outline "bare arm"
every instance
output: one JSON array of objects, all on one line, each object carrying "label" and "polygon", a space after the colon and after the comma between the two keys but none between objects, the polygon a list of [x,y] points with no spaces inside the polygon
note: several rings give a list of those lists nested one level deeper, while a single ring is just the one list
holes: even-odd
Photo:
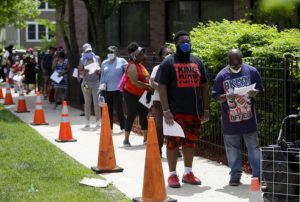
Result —
[{"label": "bare arm", "polygon": [[163,112],[165,119],[166,123],[169,125],[173,125],[174,123],[174,118],[172,112],[170,110],[168,101],[167,92],[167,86],[163,84],[159,84],[158,90],[159,88],[160,101],[162,106]]},{"label": "bare arm", "polygon": [[149,82],[151,87],[155,89],[155,90],[159,90],[159,84],[153,80],[156,78],[150,78]]},{"label": "bare arm", "polygon": [[138,73],[136,69],[136,66],[133,64],[132,64],[128,67],[127,71],[127,75],[130,80],[136,87],[141,88],[150,88],[150,85],[148,83],[144,83],[144,82],[138,80]]}]

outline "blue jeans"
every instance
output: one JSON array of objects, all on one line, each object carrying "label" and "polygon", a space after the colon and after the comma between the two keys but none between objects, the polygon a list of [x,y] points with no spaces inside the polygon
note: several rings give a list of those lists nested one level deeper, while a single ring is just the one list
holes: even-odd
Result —
[{"label": "blue jeans", "polygon": [[260,154],[258,136],[257,132],[253,132],[253,133],[237,135],[227,135],[225,134],[223,135],[226,152],[228,163],[231,170],[230,174],[231,178],[231,179],[236,178],[240,179],[242,172],[242,168],[241,147],[241,137],[243,137],[245,143],[247,148],[248,154],[248,159],[250,163],[252,169],[252,173],[253,177],[259,177],[260,175]]}]

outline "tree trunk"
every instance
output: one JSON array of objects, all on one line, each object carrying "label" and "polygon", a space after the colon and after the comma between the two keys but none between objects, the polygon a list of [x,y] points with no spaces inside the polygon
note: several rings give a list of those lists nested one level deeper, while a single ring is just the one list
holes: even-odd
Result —
[{"label": "tree trunk", "polygon": [[68,8],[68,15],[69,35],[70,41],[73,43],[70,43],[70,50],[68,50],[70,60],[71,68],[76,67],[78,66],[79,58],[79,51],[76,34],[75,21],[74,2],[73,0],[67,0]]}]

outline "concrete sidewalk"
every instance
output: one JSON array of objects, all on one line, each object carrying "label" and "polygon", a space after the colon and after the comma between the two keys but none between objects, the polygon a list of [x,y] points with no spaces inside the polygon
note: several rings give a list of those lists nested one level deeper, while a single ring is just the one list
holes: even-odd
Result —
[{"label": "concrete sidewalk", "polygon": [[[232,187],[228,186],[229,176],[229,169],[228,167],[203,158],[196,157],[194,161],[194,166],[193,171],[202,181],[202,186],[195,186],[183,184],[182,188],[178,189],[167,188],[168,195],[181,202],[207,201],[220,202],[248,201],[249,191],[251,176],[244,173],[242,179],[243,185],[236,187]],[[58,137],[61,111],[61,106],[56,110],[53,109],[53,105],[43,100],[46,120],[50,124],[47,126],[31,126],[45,138],[67,154],[88,168],[97,164],[100,129],[94,129],[95,123],[90,130],[84,129],[85,118],[79,116],[80,112],[79,110],[69,107],[70,119],[72,126],[73,137],[77,139],[77,142],[67,143],[58,143],[53,140]],[[124,173],[102,174],[106,179],[111,180],[116,187],[130,198],[136,197],[142,195],[143,178],[145,153],[145,147],[143,144],[143,138],[137,135],[131,135],[130,140],[133,147],[124,148],[122,144],[124,134],[120,133],[114,133],[113,138],[117,163],[120,166],[124,168]],[[35,98],[35,95],[31,94],[25,97],[27,103],[27,107],[30,113],[15,114],[22,120],[27,123],[33,120]],[[165,179],[167,186],[168,168],[166,158],[164,157],[162,162]],[[181,179],[183,172],[183,162],[182,158],[178,160],[177,171]],[[15,106],[5,106],[14,113],[16,105]],[[15,103],[17,104],[17,94],[13,94]],[[114,125],[115,130],[119,129],[118,125]],[[94,116],[91,120],[94,121]]]}]

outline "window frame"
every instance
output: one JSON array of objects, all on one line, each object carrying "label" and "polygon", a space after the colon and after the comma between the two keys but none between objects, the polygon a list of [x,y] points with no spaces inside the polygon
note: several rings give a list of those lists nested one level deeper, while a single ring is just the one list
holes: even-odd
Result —
[{"label": "window frame", "polygon": [[[148,15],[149,23],[148,27],[149,31],[148,35],[149,35],[145,44],[139,43],[139,45],[140,45],[147,48],[147,47],[151,47],[151,29],[150,23],[151,25],[150,12],[150,7],[151,9],[150,1],[148,0],[141,0],[137,1],[123,1],[117,9],[118,9],[118,22],[117,20],[119,30],[118,39],[117,38],[118,44],[114,44],[116,45],[122,48],[123,48],[127,47],[128,43],[126,46],[122,40],[122,33],[125,31],[122,31],[122,23],[123,25],[122,16],[122,5],[126,4],[129,5],[133,3],[149,4],[148,5]],[[148,45],[145,45],[146,44]]]},{"label": "window frame", "polygon": [[38,8],[40,12],[41,11],[52,11],[53,12],[57,10],[53,8],[50,8],[49,10],[49,3],[47,2],[41,2],[41,0],[36,0],[39,1],[42,3],[45,3],[45,8],[40,8],[42,9]]},{"label": "window frame", "polygon": [[[42,39],[39,38],[39,28],[38,28],[40,24],[38,22],[34,21],[27,21],[26,24],[27,25],[26,28],[26,42],[41,42]],[[28,36],[29,35],[28,32],[28,25],[35,25],[35,39],[29,39]],[[50,41],[51,39],[49,36],[49,28],[45,26],[45,34],[47,41]],[[55,21],[51,21],[52,24],[56,24],[56,22]]]}]

